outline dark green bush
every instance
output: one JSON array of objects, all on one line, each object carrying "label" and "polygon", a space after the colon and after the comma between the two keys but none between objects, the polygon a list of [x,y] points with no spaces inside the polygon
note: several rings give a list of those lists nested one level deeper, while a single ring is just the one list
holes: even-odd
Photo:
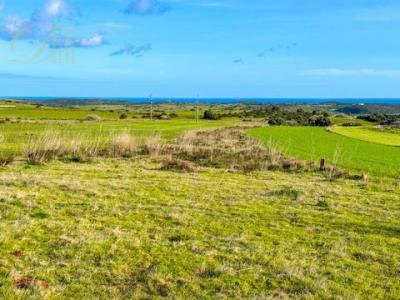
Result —
[{"label": "dark green bush", "polygon": [[221,118],[216,114],[210,110],[208,110],[204,112],[204,119],[207,120],[217,120]]}]

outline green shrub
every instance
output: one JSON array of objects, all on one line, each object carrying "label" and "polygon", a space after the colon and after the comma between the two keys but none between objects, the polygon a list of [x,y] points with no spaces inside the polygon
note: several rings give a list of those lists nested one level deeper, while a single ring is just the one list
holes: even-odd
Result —
[{"label": "green shrub", "polygon": [[207,120],[216,120],[220,119],[220,117],[212,111],[210,110],[208,110],[204,112],[204,119]]}]

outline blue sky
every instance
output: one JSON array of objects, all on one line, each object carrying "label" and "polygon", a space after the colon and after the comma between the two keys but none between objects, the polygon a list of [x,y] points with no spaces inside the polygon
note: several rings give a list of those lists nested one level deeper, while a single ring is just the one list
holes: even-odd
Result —
[{"label": "blue sky", "polygon": [[0,96],[143,97],[152,93],[157,97],[214,97],[291,98],[320,97],[333,98],[348,97],[353,98],[400,97],[400,2],[390,0],[168,0],[0,0]]}]

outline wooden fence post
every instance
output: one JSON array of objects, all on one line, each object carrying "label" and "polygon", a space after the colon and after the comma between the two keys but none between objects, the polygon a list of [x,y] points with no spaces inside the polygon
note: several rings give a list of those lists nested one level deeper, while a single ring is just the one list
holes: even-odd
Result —
[{"label": "wooden fence post", "polygon": [[325,161],[326,163],[325,159],[322,158],[320,161],[320,171],[325,171],[326,167],[325,166]]}]

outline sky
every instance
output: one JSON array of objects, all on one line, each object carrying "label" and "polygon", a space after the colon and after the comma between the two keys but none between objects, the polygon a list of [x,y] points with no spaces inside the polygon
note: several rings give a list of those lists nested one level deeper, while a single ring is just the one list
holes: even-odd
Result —
[{"label": "sky", "polygon": [[0,0],[0,96],[39,97],[146,97],[151,94],[156,97],[247,98],[400,98],[400,1],[394,0],[191,0]]}]

